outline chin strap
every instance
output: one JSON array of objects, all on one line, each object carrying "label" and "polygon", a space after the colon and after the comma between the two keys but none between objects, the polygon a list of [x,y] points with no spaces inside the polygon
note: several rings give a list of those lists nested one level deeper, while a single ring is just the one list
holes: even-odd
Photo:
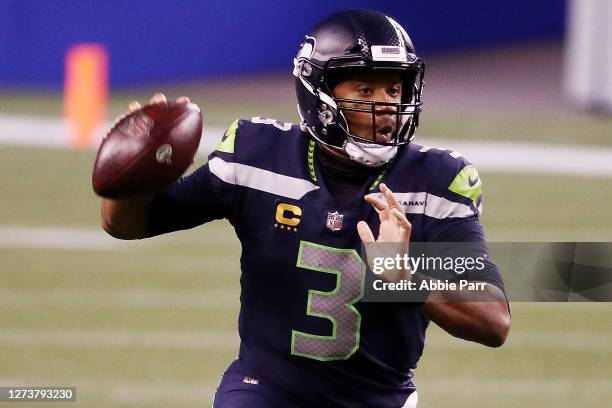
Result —
[{"label": "chin strap", "polygon": [[343,149],[352,160],[369,167],[379,167],[389,162],[396,156],[398,148],[397,146],[391,146],[375,144],[370,144],[358,142],[348,136],[343,145]]}]

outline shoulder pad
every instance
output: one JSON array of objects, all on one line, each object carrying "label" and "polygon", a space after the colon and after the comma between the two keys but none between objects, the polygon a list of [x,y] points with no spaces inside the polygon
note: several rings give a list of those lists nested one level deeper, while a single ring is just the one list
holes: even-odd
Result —
[{"label": "shoulder pad", "polygon": [[[257,139],[258,144],[266,145],[266,139],[275,134],[281,132],[288,132],[292,130],[292,124],[282,122],[272,119],[256,117],[249,120],[245,119],[236,119],[228,128],[216,148],[216,152],[235,153],[236,149],[236,143],[237,135],[240,134],[241,140],[250,139],[256,134],[258,134]],[[265,132],[267,136],[263,136],[261,132]]]},{"label": "shoulder pad", "polygon": [[237,118],[228,128],[225,132],[221,140],[217,146],[215,150],[220,152],[231,153],[235,153],[235,141],[237,132],[239,127],[242,120]]},{"label": "shoulder pad", "polygon": [[431,148],[425,146],[417,150],[425,155],[426,164],[433,177],[432,184],[434,190],[438,193],[454,201],[463,201],[470,204],[475,208],[479,208],[481,204],[482,184],[478,171],[475,166],[468,161],[461,153],[449,149]]}]

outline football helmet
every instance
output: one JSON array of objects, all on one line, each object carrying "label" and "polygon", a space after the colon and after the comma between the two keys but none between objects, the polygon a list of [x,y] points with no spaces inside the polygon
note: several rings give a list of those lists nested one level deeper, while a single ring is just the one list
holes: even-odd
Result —
[{"label": "football helmet", "polygon": [[[294,60],[293,74],[295,78],[299,113],[301,120],[301,127],[319,142],[333,148],[342,150],[352,159],[364,165],[375,167],[385,164],[395,157],[399,145],[407,144],[414,138],[421,109],[424,71],[424,63],[416,54],[411,39],[403,28],[393,19],[377,11],[357,9],[337,13],[320,22],[304,39]],[[403,87],[401,103],[394,103],[335,98],[332,85],[342,80],[343,75],[363,71],[392,71],[401,73]],[[363,138],[352,133],[350,124],[345,115],[348,111],[370,113],[372,117],[372,138]],[[376,117],[382,110],[395,115],[395,127],[390,141],[381,143],[376,141]]]}]

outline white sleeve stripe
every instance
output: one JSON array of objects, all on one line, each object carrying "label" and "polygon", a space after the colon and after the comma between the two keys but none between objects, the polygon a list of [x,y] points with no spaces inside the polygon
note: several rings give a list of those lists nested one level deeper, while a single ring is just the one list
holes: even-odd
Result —
[{"label": "white sleeve stripe", "polygon": [[441,219],[450,217],[461,218],[469,217],[475,215],[475,212],[467,205],[451,201],[447,199],[430,194],[428,196],[427,203],[425,207],[425,215],[435,218]]},{"label": "white sleeve stripe", "polygon": [[[405,213],[414,214],[423,214],[433,218],[439,219],[450,218],[467,218],[475,215],[476,213],[471,207],[465,204],[452,201],[442,197],[437,196],[427,192],[407,192],[405,193],[393,193]],[[373,193],[372,195],[386,202],[383,193]]]},{"label": "white sleeve stripe", "polygon": [[270,171],[251,166],[237,163],[226,162],[217,156],[208,162],[209,168],[213,174],[223,181],[229,184],[242,186],[288,198],[295,199],[300,199],[306,194],[320,187],[306,180],[275,173]]}]

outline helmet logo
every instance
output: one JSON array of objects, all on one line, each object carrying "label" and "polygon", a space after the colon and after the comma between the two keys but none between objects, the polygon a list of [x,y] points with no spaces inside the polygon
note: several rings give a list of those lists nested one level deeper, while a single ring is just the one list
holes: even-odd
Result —
[{"label": "helmet logo", "polygon": [[303,43],[302,43],[297,55],[294,59],[294,66],[293,75],[296,77],[304,76],[307,77],[311,75],[312,71],[312,66],[303,60],[310,59],[314,52],[316,44],[316,40],[314,37],[306,36]]},{"label": "helmet logo", "polygon": [[307,58],[311,58],[314,52],[316,44],[316,40],[314,37],[306,36],[304,41],[298,54],[295,59]]}]

